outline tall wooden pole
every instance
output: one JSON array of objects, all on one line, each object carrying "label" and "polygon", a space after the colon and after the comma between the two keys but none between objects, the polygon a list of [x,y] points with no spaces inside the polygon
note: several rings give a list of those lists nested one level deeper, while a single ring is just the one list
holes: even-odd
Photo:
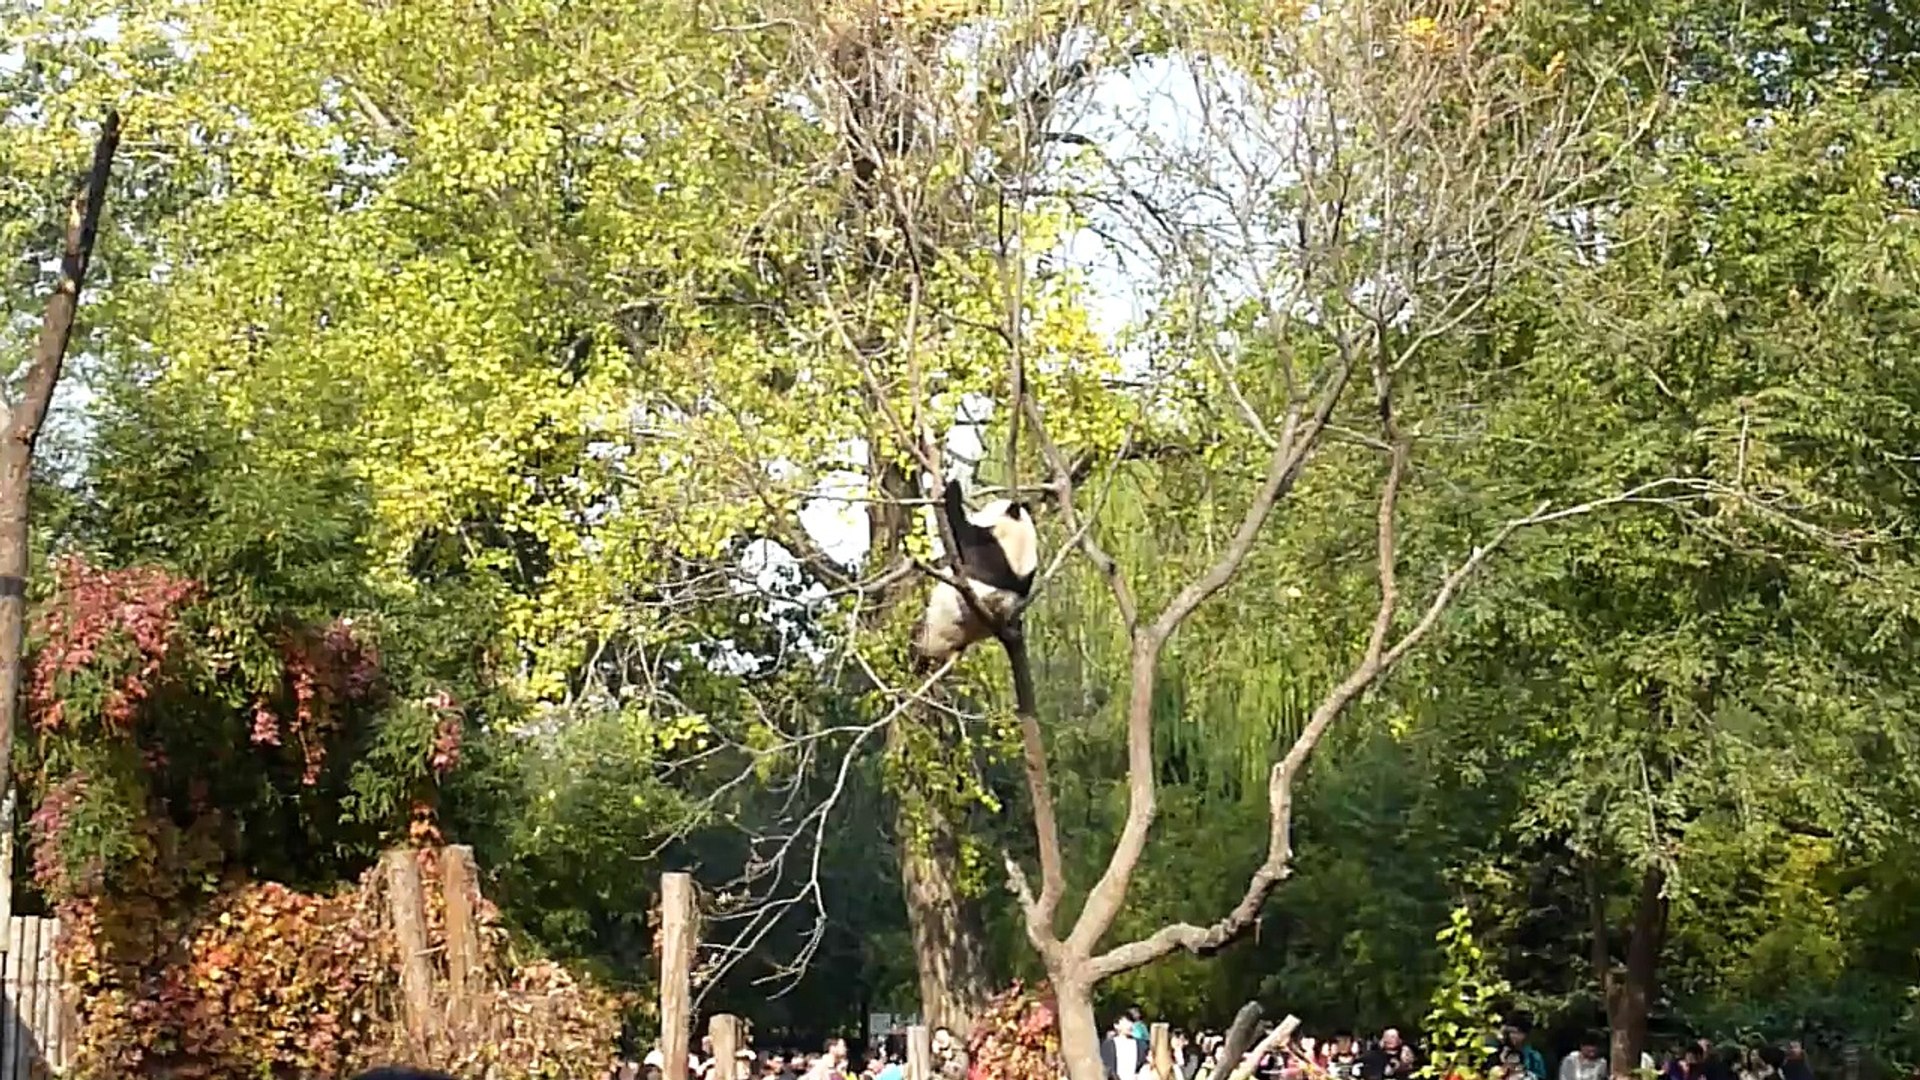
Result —
[{"label": "tall wooden pole", "polygon": [[709,1032],[713,1055],[714,1080],[739,1080],[739,1068],[738,1053],[744,1046],[739,1018],[730,1014],[715,1014],[710,1021]]},{"label": "tall wooden pole", "polygon": [[926,1024],[915,1024],[908,1027],[907,1044],[906,1080],[932,1080],[934,1072],[931,1043],[931,1031]]},{"label": "tall wooden pole", "polygon": [[1158,1080],[1173,1080],[1174,1076],[1170,1029],[1169,1023],[1160,1022],[1150,1025],[1150,1053],[1149,1057]]},{"label": "tall wooden pole", "polygon": [[402,1002],[409,1039],[416,1054],[430,1054],[433,1050],[435,1022],[432,981],[424,914],[424,903],[417,850],[397,847],[386,852],[383,859],[390,914],[394,925],[399,956]]},{"label": "tall wooden pole", "polygon": [[691,973],[697,942],[695,897],[692,879],[688,873],[665,873],[662,878],[661,970],[660,991],[661,1048],[665,1080],[688,1080],[687,1073],[691,1024]]},{"label": "tall wooden pole", "polygon": [[0,423],[0,927],[11,916],[12,840],[16,811],[11,769],[11,749],[20,716],[25,644],[26,581],[29,570],[29,518],[31,466],[34,446],[60,377],[105,202],[112,163],[120,137],[120,116],[109,110],[95,143],[92,160],[83,188],[70,202],[58,281],[48,301],[33,357],[17,401],[5,400]]}]

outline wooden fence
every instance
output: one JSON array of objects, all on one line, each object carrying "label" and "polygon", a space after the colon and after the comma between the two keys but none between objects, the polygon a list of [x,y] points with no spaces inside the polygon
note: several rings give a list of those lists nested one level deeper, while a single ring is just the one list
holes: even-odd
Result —
[{"label": "wooden fence", "polygon": [[0,1080],[36,1080],[57,1074],[64,1068],[66,1057],[65,1037],[70,1028],[55,951],[59,920],[47,917],[13,916],[6,920],[3,959],[4,983],[0,993]]}]

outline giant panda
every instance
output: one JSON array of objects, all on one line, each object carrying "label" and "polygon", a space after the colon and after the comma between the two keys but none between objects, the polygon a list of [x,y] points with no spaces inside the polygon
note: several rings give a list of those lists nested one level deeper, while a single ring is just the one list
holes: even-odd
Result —
[{"label": "giant panda", "polygon": [[[1037,530],[1027,505],[1010,499],[997,499],[975,513],[967,510],[959,482],[947,481],[943,508],[956,544],[961,571],[980,608],[1002,624],[1015,614],[1031,588],[1038,565]],[[923,672],[939,667],[977,641],[996,636],[997,626],[986,623],[952,583],[938,581],[914,630],[912,646],[916,669]]]}]

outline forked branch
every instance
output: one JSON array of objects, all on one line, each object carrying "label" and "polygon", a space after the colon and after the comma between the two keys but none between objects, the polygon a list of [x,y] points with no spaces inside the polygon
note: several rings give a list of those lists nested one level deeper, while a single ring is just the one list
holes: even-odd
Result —
[{"label": "forked branch", "polygon": [[1243,566],[1272,512],[1293,487],[1345,391],[1353,370],[1351,362],[1344,359],[1330,372],[1310,415],[1303,416],[1300,401],[1290,405],[1263,479],[1225,551],[1205,573],[1180,591],[1148,629],[1136,637],[1130,661],[1132,674],[1128,710],[1128,761],[1129,809],[1122,833],[1100,879],[1095,883],[1068,939],[1070,949],[1088,953],[1111,925],[1125,898],[1128,882],[1144,850],[1156,808],[1151,709],[1159,655],[1175,631],[1198,607],[1228,584]]}]

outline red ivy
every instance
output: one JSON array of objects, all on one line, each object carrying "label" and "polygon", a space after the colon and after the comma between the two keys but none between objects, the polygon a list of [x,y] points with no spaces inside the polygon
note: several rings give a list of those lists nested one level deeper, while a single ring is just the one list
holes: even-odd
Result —
[{"label": "red ivy", "polygon": [[1031,993],[1017,982],[991,999],[973,1027],[968,1041],[969,1059],[969,1080],[1056,1080],[1059,1075],[1059,1047],[1055,1006],[1044,985]]},{"label": "red ivy", "polygon": [[65,778],[46,795],[30,819],[29,825],[33,839],[33,875],[37,884],[50,895],[60,897],[74,895],[81,883],[71,880],[65,853],[59,843],[72,811],[85,796],[88,778],[84,772],[74,772]]},{"label": "red ivy", "polygon": [[45,640],[35,657],[27,695],[41,731],[58,730],[68,717],[58,691],[64,680],[107,659],[122,673],[107,686],[101,712],[108,726],[122,732],[129,731],[169,652],[183,607],[199,593],[198,583],[150,566],[111,570],[94,567],[78,556],[67,556],[52,564],[57,588],[40,613],[40,628]]},{"label": "red ivy", "polygon": [[344,704],[361,702],[372,696],[379,680],[379,654],[376,646],[357,637],[350,619],[340,618],[318,633],[293,633],[282,636],[280,647],[286,688],[291,700],[290,716],[276,711],[265,698],[257,698],[252,706],[250,739],[255,745],[278,747],[289,733],[300,746],[304,767],[303,782],[310,787],[319,781],[329,738],[339,727],[338,709]]}]

